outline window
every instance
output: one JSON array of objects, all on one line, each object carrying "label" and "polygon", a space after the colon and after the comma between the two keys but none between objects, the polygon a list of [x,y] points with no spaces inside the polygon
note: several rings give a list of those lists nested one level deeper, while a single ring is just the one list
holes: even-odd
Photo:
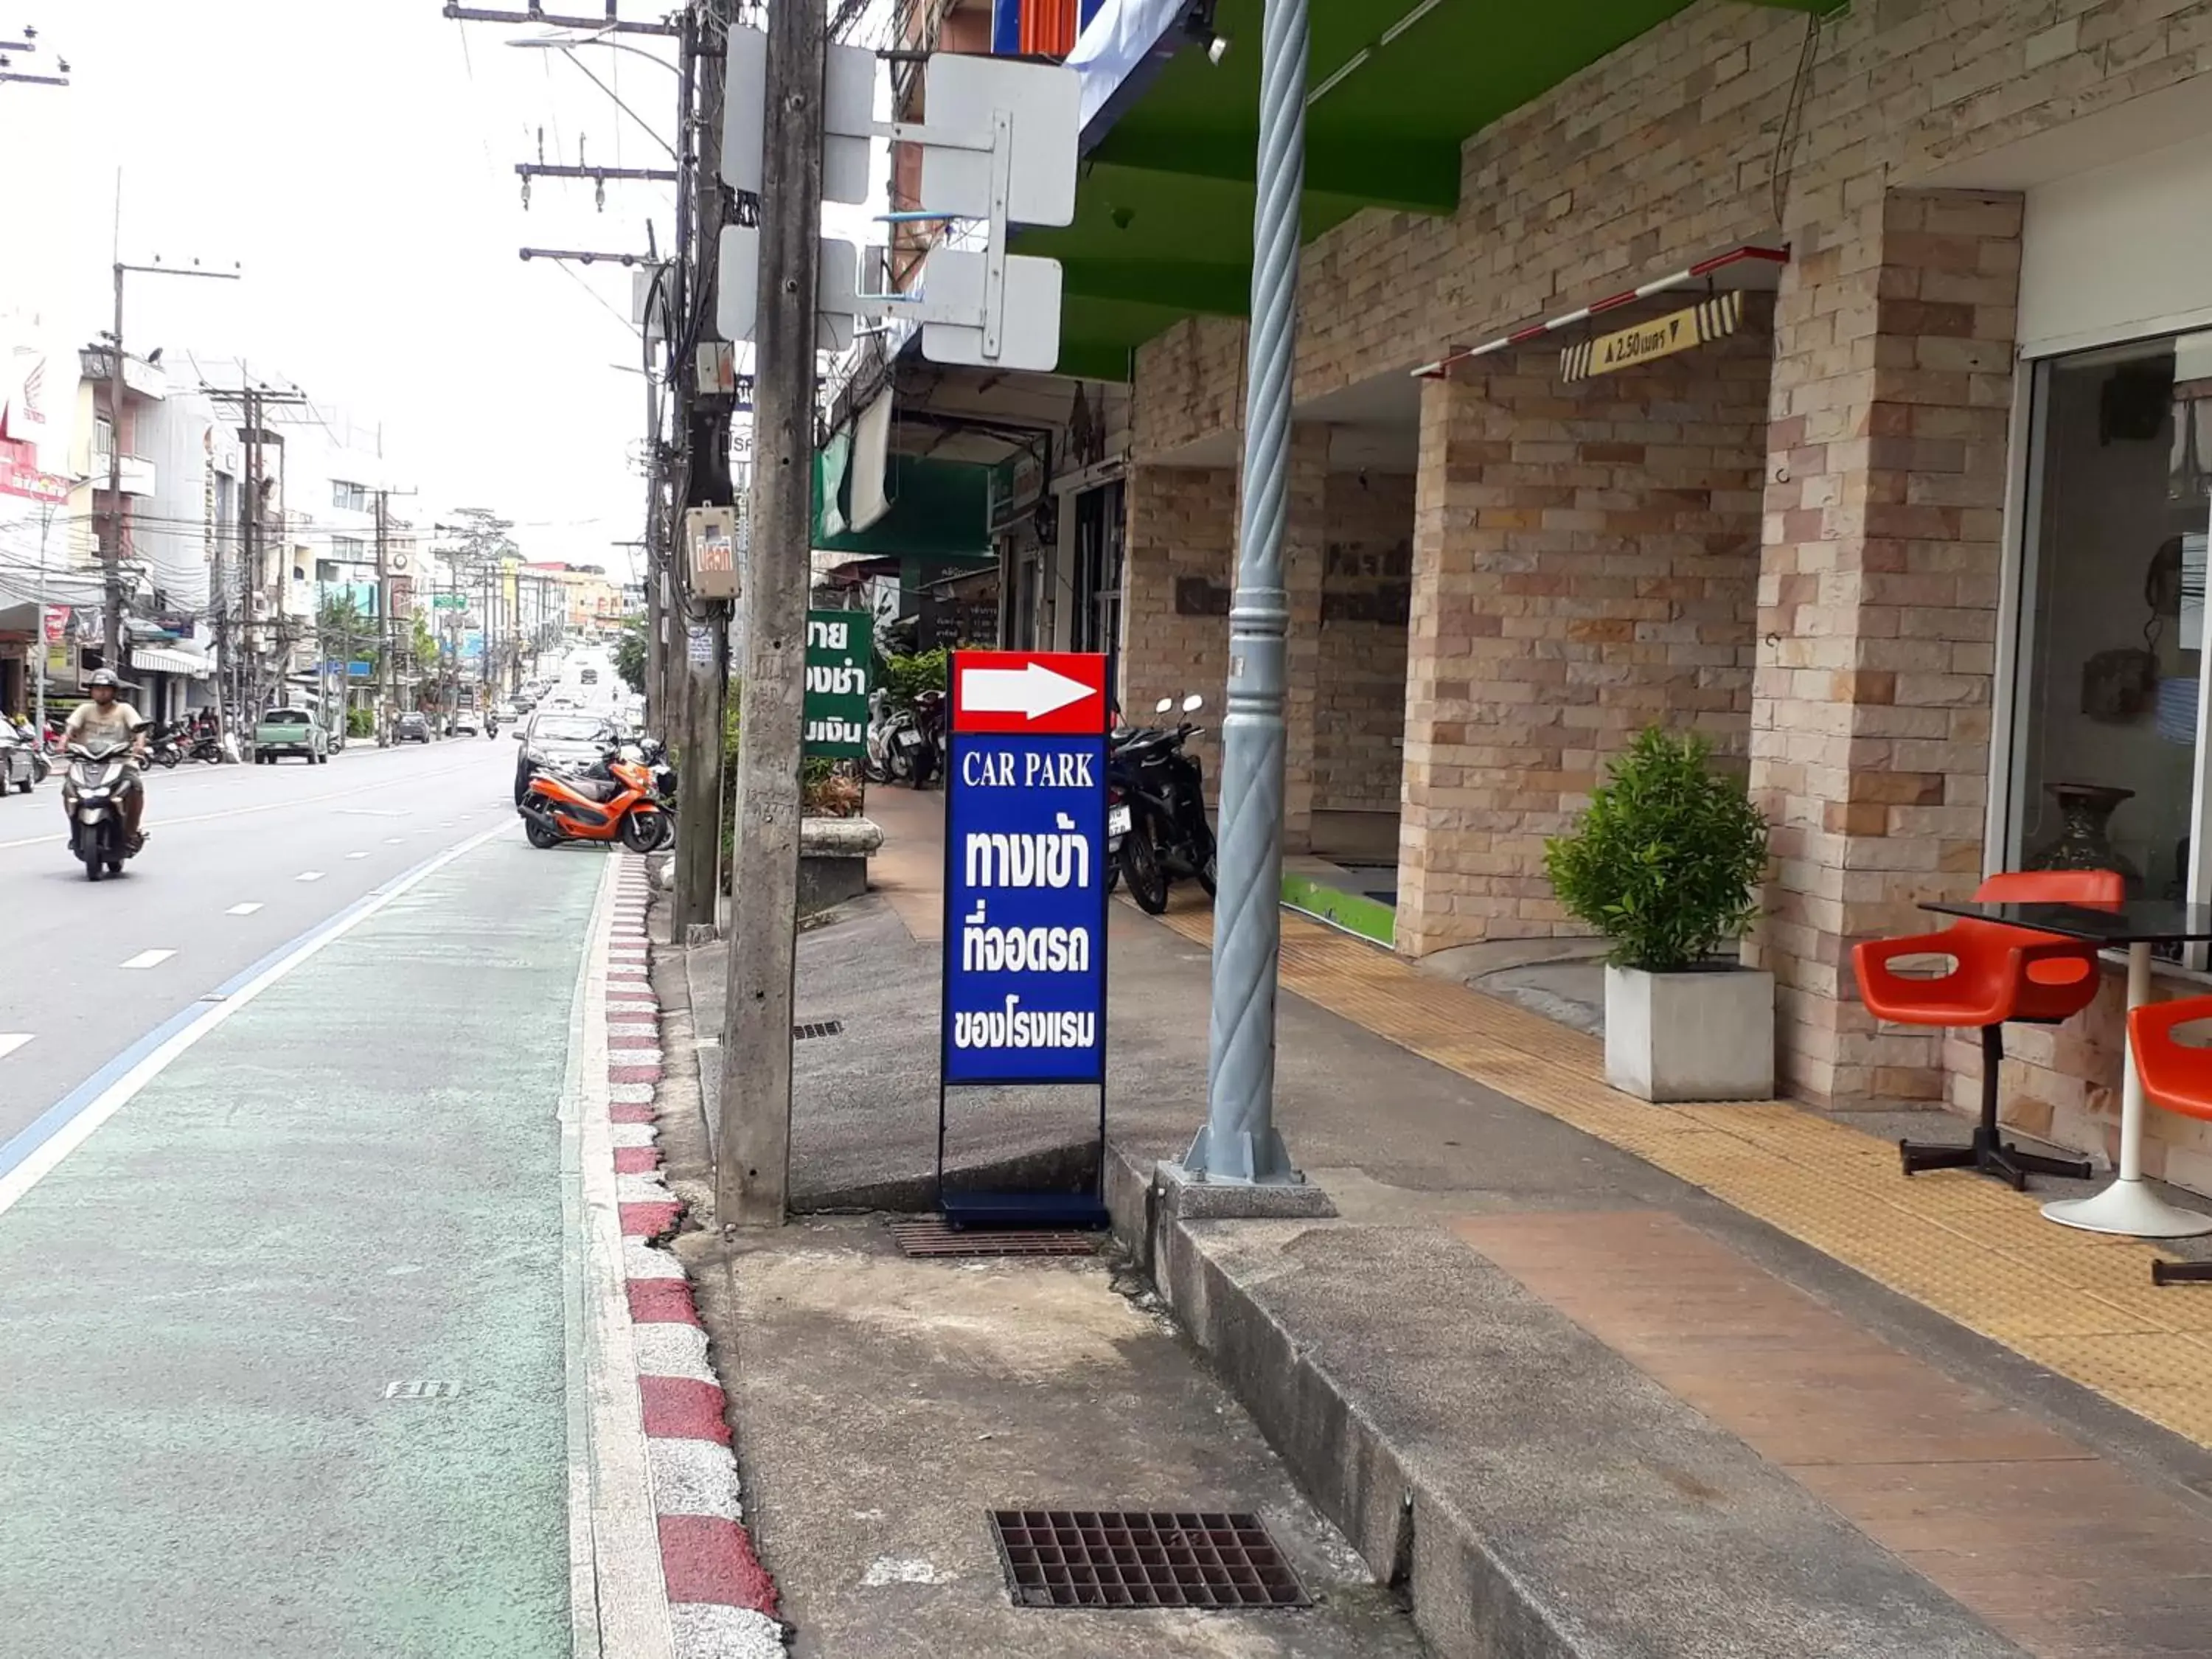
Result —
[{"label": "window", "polygon": [[2212,331],[2075,354],[2038,362],[2034,373],[2011,775],[2007,868],[2118,867],[2139,896],[2212,898],[2203,848],[2207,743],[2205,604],[2208,533],[2212,523]]},{"label": "window", "polygon": [[351,511],[366,512],[373,509],[373,491],[362,484],[340,480],[332,480],[332,503],[334,507]]},{"label": "window", "polygon": [[331,542],[332,558],[335,562],[360,564],[372,562],[365,542],[360,538],[343,536],[333,536]]}]

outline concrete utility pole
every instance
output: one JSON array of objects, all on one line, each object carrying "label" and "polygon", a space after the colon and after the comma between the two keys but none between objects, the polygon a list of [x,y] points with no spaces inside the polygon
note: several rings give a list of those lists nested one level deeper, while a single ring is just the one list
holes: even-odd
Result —
[{"label": "concrete utility pole", "polygon": [[393,654],[395,647],[387,556],[387,492],[380,488],[375,494],[374,520],[374,541],[379,634],[381,643],[378,665],[378,692],[380,723],[392,720]]},{"label": "concrete utility pole", "polygon": [[240,406],[240,437],[246,447],[245,474],[239,494],[240,558],[235,591],[240,609],[236,633],[228,628],[224,616],[229,597],[219,585],[212,590],[217,617],[218,649],[227,654],[229,674],[227,694],[234,700],[234,713],[249,725],[258,714],[258,666],[255,657],[252,616],[260,545],[262,493],[260,482],[262,438],[269,405],[304,405],[308,400],[299,392],[273,392],[255,386],[242,362],[238,388],[200,386],[203,395]]},{"label": "concrete utility pole", "polygon": [[[123,262],[118,251],[112,261],[112,326],[108,380],[110,438],[108,528],[101,546],[104,573],[103,665],[119,675],[123,672],[123,595],[121,563],[126,530],[121,484],[125,402],[125,289],[126,274],[136,273],[238,280],[240,273]],[[119,249],[121,175],[118,168],[117,184],[117,233]]]},{"label": "concrete utility pole", "polygon": [[811,573],[811,482],[816,387],[816,315],[827,32],[823,6],[805,0],[771,6],[767,54],[749,568],[746,580],[732,914],[726,999],[715,1211],[725,1227],[781,1225],[787,1211],[792,1097],[792,1036],[805,626]]},{"label": "concrete utility pole", "polygon": [[1282,552],[1292,396],[1308,42],[1306,0],[1266,0],[1261,52],[1261,82],[1242,507],[1223,745],[1218,892],[1215,908],[1207,1118],[1185,1158],[1185,1169],[1198,1179],[1235,1184],[1288,1184],[1302,1181],[1273,1121],[1285,772],[1285,637],[1289,623]]},{"label": "concrete utility pole", "polygon": [[[720,819],[725,786],[723,757],[728,681],[727,605],[694,600],[698,624],[707,629],[706,662],[697,662],[688,645],[677,675],[682,732],[672,927],[678,943],[716,919],[720,886]],[[696,117],[682,124],[681,149],[693,180],[690,247],[695,275],[688,297],[703,343],[711,342],[717,283],[713,275],[726,196],[716,162],[724,115],[730,0],[700,0],[687,19],[684,57],[697,76]],[[684,452],[683,507],[729,504],[732,499],[729,467],[730,398],[700,387],[694,361],[680,351],[674,367],[679,376]]]},{"label": "concrete utility pole", "polygon": [[262,412],[259,395],[249,384],[243,393],[246,423],[246,476],[241,493],[242,539],[240,590],[240,614],[242,724],[257,726],[261,711],[258,636],[253,624],[253,610],[260,561],[263,495],[261,474]]}]

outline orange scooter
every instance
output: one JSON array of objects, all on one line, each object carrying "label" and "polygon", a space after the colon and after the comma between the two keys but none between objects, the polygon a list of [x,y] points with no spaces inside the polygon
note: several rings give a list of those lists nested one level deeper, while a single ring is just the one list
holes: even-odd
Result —
[{"label": "orange scooter", "polygon": [[658,785],[667,768],[647,750],[630,745],[582,772],[541,771],[533,774],[517,810],[524,820],[526,837],[533,847],[548,849],[568,841],[608,842],[618,839],[635,853],[650,853],[663,846],[673,833],[672,816]]}]

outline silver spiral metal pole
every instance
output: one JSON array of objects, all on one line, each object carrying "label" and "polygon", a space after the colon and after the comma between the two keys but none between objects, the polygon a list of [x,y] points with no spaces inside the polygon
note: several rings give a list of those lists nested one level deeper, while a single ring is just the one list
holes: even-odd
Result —
[{"label": "silver spiral metal pole", "polygon": [[1208,1118],[1184,1162],[1188,1173],[1215,1182],[1281,1184],[1301,1181],[1272,1121],[1285,776],[1285,638],[1288,617],[1282,557],[1294,362],[1308,47],[1306,0],[1266,0],[1264,27],[1243,497],[1224,718],[1209,1060]]}]

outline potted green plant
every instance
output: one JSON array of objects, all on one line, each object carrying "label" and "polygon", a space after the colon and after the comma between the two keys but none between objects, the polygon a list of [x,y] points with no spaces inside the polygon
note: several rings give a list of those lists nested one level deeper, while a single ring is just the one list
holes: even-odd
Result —
[{"label": "potted green plant", "polygon": [[1774,1081],[1774,987],[1772,975],[1743,967],[1732,946],[1758,914],[1753,893],[1768,862],[1768,824],[1738,783],[1708,769],[1709,743],[1695,733],[1676,736],[1653,726],[1613,761],[1573,833],[1547,842],[1547,871],[1556,895],[1570,914],[1613,940],[1605,977],[1606,1070],[1611,1085],[1655,1102],[1769,1097]]}]

